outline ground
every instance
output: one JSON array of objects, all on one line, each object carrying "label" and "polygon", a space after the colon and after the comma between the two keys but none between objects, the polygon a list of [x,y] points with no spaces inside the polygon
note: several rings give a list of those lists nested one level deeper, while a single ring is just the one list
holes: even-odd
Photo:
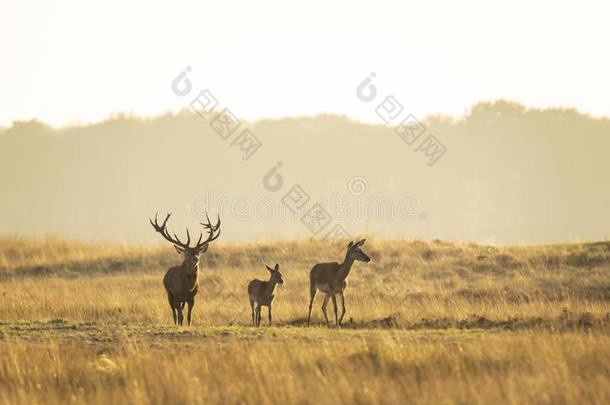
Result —
[{"label": "ground", "polygon": [[[212,246],[202,261],[201,291],[194,308],[194,326],[181,328],[171,325],[171,314],[161,282],[164,270],[180,258],[166,245],[84,244],[47,238],[43,240],[0,239],[0,403],[13,403],[311,403],[610,403],[610,242],[548,246],[496,247],[433,241],[367,241],[363,249],[374,259],[371,264],[355,263],[346,295],[348,321],[341,330],[327,329],[322,321],[320,296],[315,304],[313,327],[303,326],[307,312],[309,268],[317,262],[342,260],[345,244],[307,240]],[[262,258],[280,264],[286,284],[276,292],[273,327],[267,327],[265,310],[261,328],[252,328],[246,287],[250,279],[268,277]]]}]

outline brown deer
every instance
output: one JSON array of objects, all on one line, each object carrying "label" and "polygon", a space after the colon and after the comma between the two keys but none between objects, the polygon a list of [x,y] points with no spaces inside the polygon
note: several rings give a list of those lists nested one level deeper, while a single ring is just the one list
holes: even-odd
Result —
[{"label": "brown deer", "polygon": [[270,277],[269,281],[264,281],[257,279],[251,280],[248,285],[248,292],[252,313],[252,318],[253,326],[259,326],[261,319],[261,306],[268,306],[268,310],[269,326],[272,322],[272,302],[274,298],[274,293],[277,283],[283,285],[284,283],[282,276],[279,270],[279,264],[276,264],[274,268],[272,268],[266,265],[265,266],[270,273]]},{"label": "brown deer", "polygon": [[220,216],[216,225],[212,225],[209,218],[206,213],[207,224],[201,223],[208,233],[208,237],[203,241],[203,231],[194,247],[190,246],[191,238],[187,227],[187,240],[184,244],[174,233],[172,238],[167,229],[167,223],[172,213],[168,213],[165,219],[161,225],[158,224],[157,213],[154,222],[150,218],[150,222],[154,229],[158,232],[168,241],[173,244],[177,252],[185,258],[181,265],[169,268],[164,276],[163,283],[167,293],[168,299],[172,312],[174,324],[183,325],[183,311],[185,303],[188,304],[187,320],[189,327],[191,324],[191,315],[194,304],[194,298],[198,291],[199,283],[199,265],[200,255],[206,252],[211,242],[217,239],[220,235]]},{"label": "brown deer", "polygon": [[[341,263],[334,262],[330,263],[321,263],[314,265],[310,272],[310,295],[309,312],[307,322],[309,327],[311,317],[312,307],[317,291],[320,290],[326,294],[322,305],[322,309],[328,328],[330,325],[326,310],[329,298],[332,298],[335,316],[336,327],[339,328],[345,314],[345,302],[344,291],[347,286],[347,279],[354,261],[361,261],[367,263],[372,259],[360,249],[365,242],[365,238],[356,243],[350,242],[347,247],[347,252],[344,261]],[[336,296],[338,294],[341,301],[342,311],[340,318],[338,320]]]}]

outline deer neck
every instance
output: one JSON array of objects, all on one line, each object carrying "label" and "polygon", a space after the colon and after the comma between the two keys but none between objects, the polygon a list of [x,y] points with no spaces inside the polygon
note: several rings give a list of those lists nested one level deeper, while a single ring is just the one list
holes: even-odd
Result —
[{"label": "deer neck", "polygon": [[348,276],[350,272],[352,266],[354,262],[354,259],[349,258],[346,254],[344,261],[340,264],[338,273],[337,274],[337,281],[340,282],[344,281]]},{"label": "deer neck", "polygon": [[188,275],[192,275],[196,277],[198,275],[199,271],[199,262],[196,263],[195,267],[193,272],[191,273],[189,267],[188,269],[188,264],[186,259],[185,259],[182,264],[182,268],[185,274],[186,273]]},{"label": "deer neck", "polygon": [[271,278],[268,280],[265,290],[265,295],[266,297],[270,297],[273,294],[277,284],[278,283]]}]

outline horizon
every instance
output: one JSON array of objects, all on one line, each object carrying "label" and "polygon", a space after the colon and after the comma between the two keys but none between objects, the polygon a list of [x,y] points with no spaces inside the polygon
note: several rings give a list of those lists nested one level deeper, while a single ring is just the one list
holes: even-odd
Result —
[{"label": "horizon", "polygon": [[[147,115],[134,113],[127,111],[117,111],[100,120],[88,122],[78,122],[68,123],[56,126],[36,118],[11,121],[9,126],[0,126],[0,129],[8,130],[18,123],[27,123],[34,122],[42,124],[58,131],[93,126],[114,121],[127,120],[152,121],[168,117],[178,117],[184,114],[197,114],[190,107],[185,107],[178,111],[172,110]],[[575,107],[561,106],[534,107],[525,105],[514,100],[501,99],[477,101],[460,115],[433,113],[421,117],[421,121],[426,121],[431,118],[442,118],[457,122],[467,119],[472,113],[473,108],[479,106],[496,106],[502,104],[517,106],[528,112],[550,113],[555,112],[573,112],[584,118],[600,121],[610,121],[610,116],[598,116],[579,110]],[[390,127],[393,125],[382,122],[363,121],[345,114],[335,113],[316,113],[318,114],[275,117],[262,117],[252,121],[246,120],[241,120],[249,125],[267,122],[280,122],[286,120],[316,119],[326,117],[340,118],[355,123],[370,126]],[[221,111],[212,110],[213,114]]]}]

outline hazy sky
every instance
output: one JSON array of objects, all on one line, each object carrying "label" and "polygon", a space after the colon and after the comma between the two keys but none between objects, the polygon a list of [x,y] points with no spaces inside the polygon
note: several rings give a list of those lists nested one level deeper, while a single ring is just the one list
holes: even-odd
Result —
[{"label": "hazy sky", "polygon": [[408,110],[420,115],[436,112],[460,115],[476,101],[506,98],[532,106],[571,106],[594,115],[610,115],[610,23],[610,4],[606,1],[521,1],[501,2],[479,1],[375,1],[367,2],[311,1],[303,2],[273,1],[174,1],[165,3],[145,1],[1,1],[0,8],[0,126],[8,126],[13,120],[38,118],[55,125],[101,120],[118,111],[152,114],[188,106],[188,97],[180,98],[170,91],[171,80],[188,65],[193,69],[190,75],[195,89],[208,88],[239,117],[247,119],[328,112],[346,114],[361,121],[379,122],[372,106],[356,99],[355,87],[371,72],[376,72],[375,84],[382,96],[393,94]]}]

